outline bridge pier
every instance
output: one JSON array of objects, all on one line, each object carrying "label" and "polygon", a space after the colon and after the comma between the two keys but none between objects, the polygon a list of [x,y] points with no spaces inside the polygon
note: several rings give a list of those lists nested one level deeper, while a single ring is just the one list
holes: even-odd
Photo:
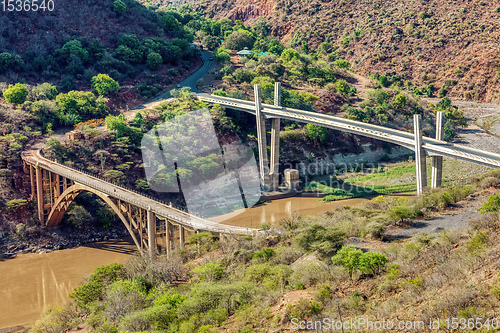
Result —
[{"label": "bridge pier", "polygon": [[155,257],[156,253],[156,217],[152,211],[151,212],[151,207],[148,207],[147,214],[147,223],[148,245],[148,249],[150,257]]},{"label": "bridge pier", "polygon": [[[432,172],[431,185],[432,189],[435,189],[442,186],[442,174],[443,156],[432,156]],[[444,112],[439,111],[441,112],[437,112],[436,119],[436,139],[442,141],[444,140],[444,122],[445,116]]]},{"label": "bridge pier", "polygon": [[[279,165],[280,131],[280,118],[271,118],[271,150],[270,171],[271,190],[277,191],[279,186]],[[275,83],[274,98],[274,106],[281,107],[281,85],[280,81]]]},{"label": "bridge pier", "polygon": [[36,180],[36,185],[37,201],[38,215],[40,222],[41,225],[44,225],[44,205],[43,184],[43,173],[42,175],[43,170],[39,167],[38,166],[35,168]]},{"label": "bridge pier", "polygon": [[259,162],[259,166],[260,178],[261,186],[264,191],[268,191],[270,186],[269,171],[269,163],[267,149],[267,135],[265,125],[265,119],[262,113],[262,107],[261,92],[260,85],[254,85],[255,105],[256,111],[257,133],[258,144]]},{"label": "bridge pier", "polygon": [[414,114],[414,124],[415,146],[415,155],[416,169],[417,191],[417,195],[421,195],[425,191],[427,184],[427,179],[426,164],[425,153],[423,147],[422,133],[421,114]]}]

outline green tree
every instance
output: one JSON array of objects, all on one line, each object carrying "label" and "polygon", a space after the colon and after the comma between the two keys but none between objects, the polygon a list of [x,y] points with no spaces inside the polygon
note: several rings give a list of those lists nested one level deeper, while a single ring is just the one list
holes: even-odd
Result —
[{"label": "green tree", "polygon": [[215,36],[208,36],[203,39],[203,44],[207,49],[211,50],[215,50],[220,44],[220,38]]},{"label": "green tree", "polygon": [[8,211],[18,212],[22,207],[26,207],[28,204],[27,200],[23,199],[14,199],[7,202],[6,203],[6,207]]},{"label": "green tree", "polygon": [[389,213],[393,218],[398,219],[399,219],[401,223],[403,223],[405,219],[414,218],[415,216],[415,212],[412,208],[405,206],[396,206],[389,211]]},{"label": "green tree", "polygon": [[403,108],[405,107],[407,103],[407,99],[405,94],[404,93],[400,93],[395,96],[393,101],[392,104],[397,107],[399,108]]},{"label": "green tree", "polygon": [[372,275],[377,274],[384,268],[388,261],[385,255],[379,252],[370,251],[363,254],[359,260],[359,269],[366,274]]},{"label": "green tree", "polygon": [[161,18],[165,28],[168,31],[175,31],[180,30],[182,29],[182,25],[179,22],[172,14],[168,13],[164,13]]},{"label": "green tree", "polygon": [[351,280],[352,280],[352,276],[355,270],[359,268],[360,259],[364,253],[362,251],[352,246],[343,246],[332,259],[333,264],[343,266],[348,273]]},{"label": "green tree", "polygon": [[245,30],[237,30],[239,31],[235,31],[226,37],[226,47],[232,50],[241,50],[245,48],[246,47],[250,49],[253,47],[254,39],[254,38],[251,34],[251,33]]},{"label": "green tree", "polygon": [[347,69],[351,66],[349,62],[347,60],[341,59],[337,59],[335,62],[336,66],[341,69]]},{"label": "green tree", "polygon": [[126,4],[123,1],[119,0],[115,0],[113,3],[113,10],[119,14],[120,15],[124,14],[126,12],[127,8]]},{"label": "green tree", "polygon": [[11,69],[11,66],[13,62],[13,58],[11,54],[6,52],[2,52],[4,53],[0,53],[0,73],[2,73],[6,72]]},{"label": "green tree", "polygon": [[163,62],[162,56],[159,54],[155,52],[150,52],[147,57],[146,63],[151,70],[156,70],[160,68]]},{"label": "green tree", "polygon": [[307,124],[305,128],[305,131],[308,138],[313,142],[317,144],[321,144],[323,145],[327,144],[330,138],[328,130],[326,127],[311,124]]},{"label": "green tree", "polygon": [[39,84],[35,89],[36,98],[39,100],[43,100],[47,99],[51,100],[55,98],[58,94],[57,87],[50,84],[51,83],[44,82],[46,83]]},{"label": "green tree", "polygon": [[91,214],[83,207],[78,205],[73,205],[70,209],[66,214],[68,223],[79,228],[81,228],[84,224],[88,223],[93,220],[93,218]]},{"label": "green tree", "polygon": [[499,213],[500,211],[500,195],[496,194],[489,196],[486,202],[484,202],[480,208],[480,212],[481,214],[492,213]]},{"label": "green tree", "polygon": [[92,77],[91,81],[92,85],[92,88],[96,90],[98,94],[102,96],[111,94],[115,94],[118,92],[119,88],[119,83],[117,82],[107,74],[99,74],[96,76]]},{"label": "green tree", "polygon": [[3,96],[7,103],[21,104],[24,103],[28,94],[28,91],[25,85],[20,83],[17,83],[14,85],[9,84],[8,88],[3,92]]},{"label": "green tree", "polygon": [[352,88],[350,84],[346,81],[343,79],[338,79],[334,84],[336,91],[342,95],[346,96],[351,94],[352,92]]},{"label": "green tree", "polygon": [[104,173],[104,177],[109,181],[113,183],[116,183],[121,184],[126,178],[123,172],[122,171],[114,170],[109,170]]}]

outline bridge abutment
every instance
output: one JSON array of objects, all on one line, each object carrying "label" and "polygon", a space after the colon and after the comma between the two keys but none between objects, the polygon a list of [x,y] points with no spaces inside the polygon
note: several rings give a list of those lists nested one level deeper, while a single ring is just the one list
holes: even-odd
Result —
[{"label": "bridge abutment", "polygon": [[[442,186],[442,178],[443,156],[432,156],[432,170],[431,187],[434,189]],[[436,139],[442,141],[444,140],[444,122],[445,116],[444,112],[439,111],[441,112],[437,112],[436,119]]]},{"label": "bridge abutment", "polygon": [[427,186],[427,179],[426,162],[425,153],[423,148],[422,131],[422,123],[421,125],[422,118],[420,114],[414,114],[414,124],[415,146],[415,155],[416,169],[417,191],[417,195],[421,195],[425,190]]}]

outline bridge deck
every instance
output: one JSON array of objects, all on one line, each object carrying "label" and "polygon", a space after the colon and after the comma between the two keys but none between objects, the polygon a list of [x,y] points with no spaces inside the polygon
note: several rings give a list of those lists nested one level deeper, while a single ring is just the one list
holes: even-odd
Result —
[{"label": "bridge deck", "polygon": [[190,229],[202,231],[207,231],[215,233],[231,234],[250,235],[259,230],[248,228],[226,225],[210,221],[187,213],[132,191],[126,189],[93,176],[46,159],[40,154],[40,150],[28,150],[22,152],[22,159],[27,163],[36,166],[72,180],[76,183],[85,185],[101,192],[105,194],[146,210],[150,209],[159,218],[166,218],[172,222],[176,223]]},{"label": "bridge deck", "polygon": [[[282,107],[278,107],[271,105],[263,104],[262,113],[268,118],[280,118],[323,126],[334,129],[368,137],[395,144],[414,150],[415,148],[414,135],[411,133],[376,125],[318,113]],[[495,168],[500,167],[500,155],[493,153],[430,138],[424,136],[423,141],[423,147],[427,156],[445,156],[463,160]],[[255,103],[251,101],[247,101],[206,94],[196,94],[197,98],[202,101],[214,104],[216,103],[229,108],[255,114]]]}]

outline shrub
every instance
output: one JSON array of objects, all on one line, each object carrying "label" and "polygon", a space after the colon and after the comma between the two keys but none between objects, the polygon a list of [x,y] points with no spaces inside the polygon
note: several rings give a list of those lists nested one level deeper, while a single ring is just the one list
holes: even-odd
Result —
[{"label": "shrub", "polygon": [[15,85],[11,85],[9,84],[8,88],[3,92],[3,96],[7,103],[21,104],[24,103],[28,95],[28,91],[25,85],[20,83],[16,83]]},{"label": "shrub", "polygon": [[210,282],[214,282],[221,279],[224,273],[224,269],[219,262],[208,261],[206,264],[198,266],[190,271],[193,276],[193,280],[196,282],[203,282],[201,281]]},{"label": "shrub", "polygon": [[68,296],[81,308],[86,308],[89,303],[102,299],[104,286],[109,283],[123,277],[125,272],[122,264],[113,264],[97,267],[90,277],[88,282],[74,289],[74,291]]},{"label": "shrub", "polygon": [[405,219],[415,218],[415,212],[412,208],[405,206],[397,206],[393,208],[392,208],[389,213],[393,218],[398,219],[399,219],[401,223],[403,223]]},{"label": "shrub", "polygon": [[259,251],[253,253],[253,259],[264,259],[265,261],[269,261],[275,254],[273,249],[271,248],[264,248]]},{"label": "shrub", "polygon": [[10,70],[11,66],[13,62],[13,58],[11,54],[6,52],[2,52],[4,53],[0,53],[0,73],[6,72],[6,71]]},{"label": "shrub", "polygon": [[246,47],[250,49],[253,47],[254,40],[255,40],[253,36],[248,31],[244,30],[237,30],[239,31],[235,31],[226,37],[226,45],[229,49],[234,50],[240,50],[245,48]]},{"label": "shrub", "polygon": [[328,142],[330,138],[328,130],[326,127],[311,124],[307,124],[305,127],[305,132],[310,141],[314,143],[319,144],[326,145]]},{"label": "shrub", "polygon": [[155,52],[150,52],[147,57],[146,63],[151,70],[156,70],[162,66],[163,60],[161,55]]},{"label": "shrub", "polygon": [[386,266],[387,260],[386,256],[382,253],[370,251],[365,253],[360,257],[359,262],[359,269],[366,274],[374,275],[375,274],[379,274],[381,270]]},{"label": "shrub", "polygon": [[332,227],[326,228],[317,224],[312,224],[307,227],[295,237],[295,240],[300,247],[305,251],[312,251],[317,250],[320,255],[327,255],[340,249],[345,239],[345,234],[341,232],[338,228]]},{"label": "shrub", "polygon": [[102,96],[104,95],[115,94],[118,92],[119,88],[119,84],[112,78],[109,75],[105,74],[99,74],[96,76],[92,77],[91,81],[92,85],[92,88],[96,90],[98,94]]},{"label": "shrub", "polygon": [[343,246],[332,259],[333,264],[340,265],[344,267],[344,268],[349,274],[350,279],[352,280],[352,276],[354,271],[359,268],[360,259],[363,253],[362,251],[352,246]]},{"label": "shrub", "polygon": [[487,201],[485,203],[484,202],[480,208],[480,212],[481,214],[490,213],[498,213],[500,210],[500,195],[496,194],[493,195],[488,197]]},{"label": "shrub", "polygon": [[113,10],[119,14],[121,15],[125,13],[127,8],[125,3],[123,1],[119,0],[115,0],[113,3]]},{"label": "shrub", "polygon": [[35,90],[36,98],[40,100],[43,99],[47,99],[51,100],[55,98],[58,94],[57,87],[52,85],[49,83],[43,83],[39,85],[38,85]]},{"label": "shrub", "polygon": [[104,301],[106,305],[106,312],[110,319],[114,320],[128,313],[144,308],[147,294],[146,288],[140,280],[134,279],[133,281],[123,280],[118,280],[109,285],[106,289],[105,294]]}]

